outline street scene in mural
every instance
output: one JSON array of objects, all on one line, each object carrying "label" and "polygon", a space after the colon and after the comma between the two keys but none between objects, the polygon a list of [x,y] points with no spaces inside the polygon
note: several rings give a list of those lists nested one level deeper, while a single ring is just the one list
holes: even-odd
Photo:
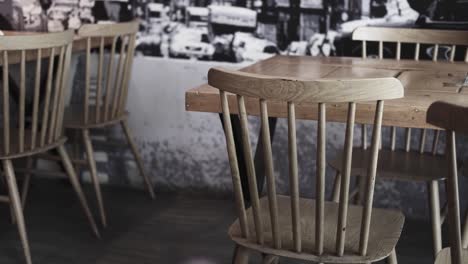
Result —
[{"label": "street scene in mural", "polygon": [[466,27],[467,4],[462,1],[396,0],[223,0],[164,0],[106,1],[82,0],[0,0],[0,24],[9,24],[7,28],[54,32],[71,28],[76,29],[85,23],[107,23],[115,21],[125,21],[137,17],[141,20],[141,25],[137,40],[137,55],[235,62],[254,61],[267,58],[275,54],[323,56],[338,55],[359,55],[360,49],[350,42],[350,34],[356,27],[368,25],[379,26],[449,28]]},{"label": "street scene in mural", "polygon": [[385,2],[355,1],[335,1],[303,0],[299,1],[277,0],[275,1],[179,1],[141,2],[136,5],[136,12],[142,22],[137,48],[138,53],[149,56],[158,56],[234,62],[253,61],[267,58],[275,54],[326,56],[334,55],[340,52],[335,44],[347,38],[354,28],[364,25],[389,25],[398,26],[413,25],[420,14],[412,9],[406,0],[390,0]]}]

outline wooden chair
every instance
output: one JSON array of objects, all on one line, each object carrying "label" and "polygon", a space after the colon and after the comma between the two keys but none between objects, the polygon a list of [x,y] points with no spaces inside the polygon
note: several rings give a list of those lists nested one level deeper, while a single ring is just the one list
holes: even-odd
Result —
[{"label": "wooden chair", "polygon": [[[28,158],[34,155],[46,152],[50,150],[56,150],[59,154],[63,165],[94,233],[99,236],[98,230],[81,188],[76,174],[64,145],[66,139],[63,135],[63,121],[65,88],[68,80],[73,37],[73,30],[61,33],[14,36],[0,36],[0,47],[2,70],[2,102],[3,106],[1,114],[3,119],[0,129],[1,138],[0,151],[0,158],[9,193],[9,195],[0,197],[0,201],[7,202],[11,204],[14,215],[19,232],[27,263],[31,263],[31,257],[21,202],[12,160],[20,158]],[[12,64],[19,64],[19,92],[13,89],[8,77],[13,73],[9,69]],[[27,90],[26,61],[35,61],[34,75],[34,85],[31,90]],[[41,76],[41,68],[44,61],[47,66],[47,79],[44,87],[42,87]],[[11,93],[18,93],[17,104],[11,103],[10,97]],[[30,98],[32,106],[28,103]]]},{"label": "wooden chair", "polygon": [[465,121],[468,114],[468,105],[459,105],[443,102],[436,102],[429,107],[427,115],[427,122],[434,125],[442,128],[446,130],[446,153],[448,166],[447,189],[448,211],[449,241],[450,247],[442,250],[438,255],[435,264],[457,264],[468,263],[468,250],[462,248],[460,216],[459,199],[457,165],[456,148],[455,133],[459,133],[468,134],[468,122]]},{"label": "wooden chair", "polygon": [[[249,250],[267,254],[263,263],[274,263],[279,256],[312,261],[320,263],[362,263],[373,262],[389,257],[390,263],[396,263],[395,246],[399,238],[404,222],[404,216],[398,211],[373,208],[374,183],[378,157],[380,133],[374,133],[371,146],[372,154],[368,164],[368,176],[365,206],[348,205],[351,162],[353,151],[353,130],[357,102],[377,100],[374,129],[380,132],[381,126],[384,100],[403,97],[403,88],[400,82],[393,78],[342,80],[323,80],[309,81],[259,75],[213,68],[208,72],[208,83],[219,90],[229,159],[237,208],[239,217],[229,229],[229,235],[237,245],[234,262],[239,264],[248,263]],[[316,102],[318,106],[318,122],[317,175],[315,200],[301,197],[299,190],[299,183],[296,139],[295,104]],[[348,113],[344,152],[346,158],[342,165],[345,172],[341,180],[341,197],[339,203],[325,202],[326,158],[326,108],[342,107],[338,104],[348,104]],[[275,180],[268,120],[268,103],[280,104],[288,109],[288,143],[289,151],[288,160],[289,164],[290,196],[276,195]],[[262,132],[261,139],[263,143],[268,195],[264,197],[259,197],[252,154],[245,104],[259,104],[259,113],[261,117]],[[245,208],[230,117],[230,113],[235,111],[239,112],[243,139],[244,154],[248,173],[248,183],[251,199],[251,208]]]},{"label": "wooden chair", "polygon": [[[446,178],[446,163],[445,158],[437,153],[440,130],[433,131],[432,149],[428,154],[425,149],[427,134],[427,129],[421,129],[419,144],[416,150],[411,150],[412,129],[406,127],[404,147],[396,150],[397,127],[390,127],[390,146],[381,150],[379,155],[382,162],[379,164],[378,171],[379,178],[403,181],[423,182],[427,184],[431,214],[434,257],[442,249],[441,226],[444,220],[444,213],[440,213],[439,189],[438,182]],[[457,51],[464,51],[463,55],[465,62],[468,62],[468,52],[465,51],[468,44],[468,32],[458,31],[415,29],[369,27],[360,27],[353,32],[353,40],[362,41],[362,55],[364,59],[368,57],[367,49],[371,43],[378,43],[378,59],[384,59],[384,43],[392,43],[396,45],[394,48],[396,61],[401,59],[401,45],[412,45],[414,49],[413,60],[419,60],[421,51],[420,50],[421,45],[433,45],[432,60],[436,63],[438,59],[439,45],[450,45],[451,49],[449,59],[453,62],[458,55]],[[367,147],[367,126],[362,124],[362,144],[360,148],[356,148],[352,166],[352,175],[357,177],[358,187],[352,193],[356,195],[356,202],[361,202],[363,197],[358,195],[363,186],[359,183],[361,176],[365,177],[365,168],[360,161],[369,159],[370,151]],[[337,202],[339,195],[338,189],[341,170],[340,166],[343,159],[341,154],[336,159],[331,161],[330,165],[337,170],[335,191],[332,199]]]},{"label": "wooden chair", "polygon": [[[137,20],[133,22],[103,25],[85,25],[79,29],[78,36],[87,39],[85,85],[81,99],[82,103],[72,104],[67,108],[64,122],[65,128],[79,130],[82,136],[92,180],[96,194],[102,222],[105,227],[107,223],[103,200],[99,183],[90,134],[90,129],[105,128],[119,123],[122,127],[136,161],[139,170],[142,175],[151,198],[154,198],[153,186],[150,179],[144,172],[144,166],[127,124],[128,113],[126,107],[129,83],[135,46],[135,40],[139,24]],[[92,74],[91,67],[92,60],[91,51],[92,41],[97,41],[99,45],[98,51],[97,82],[95,93],[91,93],[91,78]],[[105,63],[106,43],[110,43],[110,53]],[[104,64],[106,64],[106,71],[104,74]]]}]

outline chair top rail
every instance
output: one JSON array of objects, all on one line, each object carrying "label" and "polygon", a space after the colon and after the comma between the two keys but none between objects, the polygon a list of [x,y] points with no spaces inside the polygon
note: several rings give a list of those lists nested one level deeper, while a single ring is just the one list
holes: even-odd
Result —
[{"label": "chair top rail", "polygon": [[353,31],[352,40],[371,41],[395,42],[408,43],[435,44],[465,45],[468,45],[468,31],[446,30],[423,29],[403,28],[373,27],[360,27]]},{"label": "chair top rail", "polygon": [[83,37],[109,37],[121,35],[135,34],[138,30],[139,24],[139,20],[134,20],[130,22],[110,24],[87,24],[82,26],[78,31],[78,36]]},{"label": "chair top rail", "polygon": [[431,124],[442,128],[447,130],[454,131],[462,133],[468,133],[468,126],[467,122],[462,122],[467,119],[468,113],[468,103],[461,104],[461,103],[458,104],[441,101],[437,101],[430,105],[427,112],[427,122]]},{"label": "chair top rail", "polygon": [[74,30],[69,30],[63,32],[25,35],[5,36],[0,36],[0,51],[30,50],[44,49],[62,46],[69,44],[73,41],[74,35]]},{"label": "chair top rail", "polygon": [[404,96],[404,90],[402,85],[398,79],[392,77],[386,78],[346,79],[333,79],[301,80],[285,77],[277,77],[234,71],[218,68],[211,68],[208,74],[208,83],[212,86],[224,91],[245,96],[278,101],[284,101],[300,103],[334,103],[384,100],[400,98]]}]

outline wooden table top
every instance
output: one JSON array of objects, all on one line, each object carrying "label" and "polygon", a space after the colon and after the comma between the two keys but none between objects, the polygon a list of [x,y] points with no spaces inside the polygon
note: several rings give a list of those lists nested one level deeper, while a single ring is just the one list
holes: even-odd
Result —
[{"label": "wooden table top", "polygon": [[[405,98],[385,101],[383,120],[383,125],[390,126],[424,128],[435,128],[426,122],[426,113],[428,108],[433,102],[442,100],[454,103],[464,104],[468,103],[468,83],[466,82],[468,74],[468,64],[461,62],[442,62],[383,59],[385,60],[341,57],[280,56],[276,56],[269,59],[256,63],[241,70],[245,72],[286,77],[293,77],[312,80],[320,78],[360,78],[395,77],[402,81],[405,88]],[[186,91],[186,110],[191,111],[221,113],[218,90],[206,84]],[[356,123],[372,123],[375,107],[375,102],[357,104]],[[346,104],[327,105],[327,121],[345,122],[347,108]],[[304,119],[317,120],[318,111],[317,104],[298,104],[296,110],[297,119]],[[273,117],[287,117],[287,108],[285,103],[269,102],[269,114]],[[259,115],[259,107],[258,100],[247,98],[246,103],[247,112],[251,115]],[[231,94],[228,99],[232,114],[237,112],[235,97]]]}]

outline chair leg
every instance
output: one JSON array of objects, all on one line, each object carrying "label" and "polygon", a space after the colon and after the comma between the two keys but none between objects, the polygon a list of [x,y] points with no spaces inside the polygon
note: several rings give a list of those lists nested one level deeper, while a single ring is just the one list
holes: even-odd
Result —
[{"label": "chair leg", "polygon": [[[16,224],[15,212],[13,203],[11,202],[9,202],[10,216],[10,220],[11,224]],[[2,180],[5,185],[6,185],[7,191],[9,190],[8,187],[8,185],[6,181],[6,174],[4,171],[4,177],[2,177]],[[3,167],[2,168],[3,170]]]},{"label": "chair leg", "polygon": [[60,144],[57,148],[62,160],[63,165],[65,168],[66,172],[70,179],[70,181],[77,195],[81,205],[90,224],[93,232],[99,239],[100,235],[97,226],[94,219],[87,202],[75,171],[73,167],[69,156],[64,146]]},{"label": "chair leg", "polygon": [[149,193],[151,198],[154,199],[155,197],[153,186],[150,179],[145,172],[144,169],[143,163],[135,143],[134,142],[130,131],[126,120],[122,120],[121,123],[123,130],[131,149],[141,174],[146,184]]},{"label": "chair leg", "polygon": [[86,152],[88,165],[89,167],[91,178],[94,188],[100,214],[102,224],[105,228],[107,225],[107,221],[106,216],[102,194],[98,177],[97,173],[96,162],[94,156],[94,151],[93,149],[89,131],[88,129],[82,129],[82,136]]},{"label": "chair leg", "polygon": [[462,245],[464,249],[468,248],[468,211],[465,216],[463,227],[462,234]]},{"label": "chair leg", "polygon": [[[445,203],[441,210],[441,226],[442,226],[447,218],[448,214],[448,203],[446,200]],[[446,194],[448,193],[448,188],[449,188],[447,179],[446,178],[443,182]]]},{"label": "chair leg", "polygon": [[3,160],[2,163],[9,192],[10,196],[10,201],[13,207],[15,217],[25,256],[27,264],[31,264],[32,263],[29,245],[25,224],[21,201],[15,176],[13,166],[11,160]]},{"label": "chair leg", "polygon": [[274,255],[265,255],[263,258],[262,264],[279,264],[279,257]]},{"label": "chair leg", "polygon": [[[27,198],[29,191],[32,174],[33,173],[29,172],[24,175],[24,181],[22,185],[21,200],[23,209],[23,211],[26,205]],[[32,170],[35,164],[35,159],[34,159],[30,156],[28,156],[27,159],[27,164],[26,164],[28,172],[31,168]]]},{"label": "chair leg", "polygon": [[247,248],[237,245],[234,251],[233,262],[231,263],[236,264],[248,264],[249,262],[249,252]]},{"label": "chair leg", "polygon": [[[80,139],[81,136],[80,129],[74,129],[73,140],[72,147],[72,151],[71,155],[70,155],[72,159],[81,159],[82,157],[82,151],[80,142],[81,138]],[[77,175],[81,175],[81,166],[76,166],[75,168]]]},{"label": "chair leg", "polygon": [[394,248],[393,251],[391,253],[387,258],[387,263],[390,264],[396,264],[398,263],[397,258],[396,250]]},{"label": "chair leg", "polygon": [[340,193],[341,175],[340,171],[337,170],[334,181],[333,185],[332,200],[334,202],[338,203],[339,201]]},{"label": "chair leg", "polygon": [[434,180],[429,182],[428,183],[429,202],[430,206],[431,216],[432,231],[433,239],[433,247],[434,259],[441,250],[442,249],[441,228],[440,208],[439,193],[439,188],[438,181]]}]

